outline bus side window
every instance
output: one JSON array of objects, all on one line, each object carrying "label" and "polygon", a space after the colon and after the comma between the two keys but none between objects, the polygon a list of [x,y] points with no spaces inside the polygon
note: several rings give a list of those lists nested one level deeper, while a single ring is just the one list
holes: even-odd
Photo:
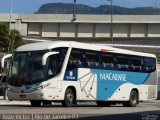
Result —
[{"label": "bus side window", "polygon": [[116,68],[119,70],[124,71],[128,71],[129,67],[128,62],[128,58],[125,54],[124,56],[117,56],[116,63]]},{"label": "bus side window", "polygon": [[110,70],[114,69],[114,56],[113,55],[103,54],[102,55],[101,59],[102,69],[106,69]]},{"label": "bus side window", "polygon": [[91,68],[95,69],[99,68],[100,64],[99,63],[99,58],[96,53],[97,52],[92,52],[88,51],[90,52],[86,52],[86,66],[87,68]]},{"label": "bus side window", "polygon": [[142,71],[141,57],[131,57],[130,61],[131,59],[131,71],[138,72]]},{"label": "bus side window", "polygon": [[62,66],[63,63],[66,55],[67,53],[68,48],[66,47],[61,47],[59,48],[53,48],[52,51],[56,51],[59,52],[60,57],[60,61],[58,63],[59,66]]},{"label": "bus side window", "polygon": [[97,69],[101,69],[101,54],[100,53],[96,53],[96,63],[95,64]]},{"label": "bus side window", "polygon": [[144,72],[151,73],[149,72],[154,72],[156,69],[156,59],[148,57],[144,57],[143,61],[144,65]]},{"label": "bus side window", "polygon": [[75,50],[73,49],[70,55],[68,62],[67,69],[69,70],[77,68],[83,68],[84,64],[83,59],[83,55],[81,51],[79,50]]},{"label": "bus side window", "polygon": [[60,61],[61,61],[60,58],[61,58],[59,54],[58,55],[54,55],[49,57],[47,61],[48,62],[47,73],[47,77],[48,79],[57,75],[60,73],[62,65],[59,65]]}]

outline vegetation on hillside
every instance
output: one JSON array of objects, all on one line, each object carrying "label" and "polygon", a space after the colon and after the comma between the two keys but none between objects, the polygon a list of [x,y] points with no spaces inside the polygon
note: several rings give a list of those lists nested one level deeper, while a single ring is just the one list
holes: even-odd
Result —
[{"label": "vegetation on hillside", "polygon": [[[37,12],[34,13],[47,14],[72,14],[73,12],[73,4],[69,3],[49,3],[42,5]],[[120,14],[137,15],[147,15],[160,14],[160,9],[158,8],[156,9],[152,7],[143,7],[133,8],[129,8],[117,6],[113,6],[113,13],[116,14]],[[79,14],[110,14],[111,12],[111,6],[109,5],[102,5],[97,7],[93,7],[85,5],[80,4],[76,4],[76,13]]]}]

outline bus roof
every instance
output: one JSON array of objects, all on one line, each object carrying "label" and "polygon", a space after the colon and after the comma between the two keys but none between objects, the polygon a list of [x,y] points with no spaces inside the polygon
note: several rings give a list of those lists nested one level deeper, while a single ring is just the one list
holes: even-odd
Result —
[{"label": "bus roof", "polygon": [[81,42],[65,41],[49,41],[45,42],[40,42],[28,44],[21,46],[16,49],[17,52],[31,51],[48,50],[59,47],[72,47],[74,48],[85,49],[99,51],[106,52],[119,53],[123,54],[136,55],[141,56],[156,57],[154,54],[145,53],[141,52],[137,52],[129,50],[121,49],[108,46],[107,45],[105,46],[93,44],[81,43]]}]

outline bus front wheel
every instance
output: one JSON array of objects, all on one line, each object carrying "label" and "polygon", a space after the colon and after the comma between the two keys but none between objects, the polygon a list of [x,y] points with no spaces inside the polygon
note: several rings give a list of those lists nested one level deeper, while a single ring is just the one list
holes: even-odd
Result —
[{"label": "bus front wheel", "polygon": [[124,106],[129,107],[136,107],[136,106],[138,103],[138,95],[137,91],[133,90],[132,90],[130,94],[130,96],[129,101],[123,103]]},{"label": "bus front wheel", "polygon": [[73,90],[69,88],[68,88],[65,93],[64,100],[62,103],[62,106],[65,107],[71,107],[73,105],[75,96],[74,95]]},{"label": "bus front wheel", "polygon": [[41,105],[41,101],[33,100],[30,101],[32,107],[40,107]]}]

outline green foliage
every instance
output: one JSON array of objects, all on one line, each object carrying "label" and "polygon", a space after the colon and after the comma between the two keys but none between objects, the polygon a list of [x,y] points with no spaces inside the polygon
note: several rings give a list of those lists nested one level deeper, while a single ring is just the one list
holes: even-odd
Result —
[{"label": "green foliage", "polygon": [[11,53],[18,47],[24,44],[24,40],[23,40],[21,35],[20,35],[19,31],[12,29],[14,30],[10,30],[9,25],[8,23],[0,22],[0,52],[7,52]]}]

